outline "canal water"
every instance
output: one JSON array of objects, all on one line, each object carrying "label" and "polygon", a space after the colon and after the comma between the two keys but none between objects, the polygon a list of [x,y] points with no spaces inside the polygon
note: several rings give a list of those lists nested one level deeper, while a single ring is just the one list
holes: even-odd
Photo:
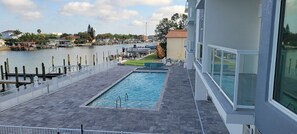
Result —
[{"label": "canal water", "polygon": [[[47,73],[52,64],[52,56],[54,56],[54,65],[57,66],[62,66],[63,64],[63,59],[65,59],[66,63],[67,66],[68,62],[68,53],[70,56],[71,65],[77,65],[77,56],[82,58],[82,65],[86,65],[84,60],[87,60],[87,65],[92,65],[93,63],[93,55],[97,54],[98,62],[98,63],[102,63],[103,61],[103,52],[105,57],[109,54],[113,55],[117,54],[118,51],[119,55],[122,51],[123,46],[124,48],[133,47],[134,44],[129,44],[120,45],[122,44],[119,45],[108,45],[104,46],[84,47],[63,48],[49,49],[45,49],[33,51],[0,51],[0,65],[4,65],[4,61],[5,61],[7,57],[9,60],[9,68],[10,72],[14,72],[14,67],[18,67],[19,72],[22,72],[22,66],[26,66],[26,72],[30,73],[34,73],[35,72],[35,68],[38,67],[40,74],[41,72],[41,64],[44,63],[45,65],[46,70],[45,70]],[[144,43],[140,44],[135,44],[138,46],[142,46],[149,45],[151,44]]]}]

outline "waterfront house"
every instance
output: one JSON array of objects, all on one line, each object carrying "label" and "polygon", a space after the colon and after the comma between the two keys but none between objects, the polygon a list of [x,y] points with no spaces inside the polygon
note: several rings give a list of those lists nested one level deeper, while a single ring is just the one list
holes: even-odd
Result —
[{"label": "waterfront house", "polygon": [[185,11],[189,14],[186,24],[188,35],[186,46],[186,68],[196,70],[195,83],[195,100],[202,101],[210,98],[215,105],[226,126],[231,134],[295,134],[297,131],[297,69],[296,48],[297,44],[296,39],[297,32],[296,23],[292,18],[297,17],[297,12],[292,5],[297,4],[297,0],[286,1],[282,0],[250,0],[246,1],[230,0],[187,0]]},{"label": "waterfront house", "polygon": [[79,39],[81,37],[79,36],[70,35],[64,38],[71,41],[70,42],[74,43],[76,39]]},{"label": "waterfront house", "polygon": [[74,44],[69,40],[67,40],[60,39],[56,40],[57,43],[57,47],[68,47],[69,48],[70,47],[74,47]]},{"label": "waterfront house", "polygon": [[5,40],[1,39],[0,40],[0,47],[3,46],[5,46]]},{"label": "waterfront house", "polygon": [[169,58],[175,60],[183,60],[185,59],[185,55],[184,42],[186,41],[187,35],[187,31],[185,30],[170,30],[166,36],[167,40],[167,58]]},{"label": "waterfront house", "polygon": [[5,39],[17,39],[23,34],[16,34],[17,30],[9,30],[1,32],[2,38]]}]

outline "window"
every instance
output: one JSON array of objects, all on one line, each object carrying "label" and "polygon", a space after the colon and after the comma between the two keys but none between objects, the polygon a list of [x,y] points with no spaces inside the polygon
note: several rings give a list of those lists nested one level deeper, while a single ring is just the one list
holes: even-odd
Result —
[{"label": "window", "polygon": [[272,98],[277,102],[287,109],[296,114],[297,114],[297,20],[297,10],[295,5],[297,4],[297,0],[282,0],[281,3],[279,22],[278,37],[276,52],[276,60],[274,76],[273,94]]}]

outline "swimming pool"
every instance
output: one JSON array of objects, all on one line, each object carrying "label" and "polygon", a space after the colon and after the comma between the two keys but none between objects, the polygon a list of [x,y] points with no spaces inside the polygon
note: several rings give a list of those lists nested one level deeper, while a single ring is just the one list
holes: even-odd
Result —
[{"label": "swimming pool", "polygon": [[[158,103],[158,101],[161,97],[167,77],[167,72],[142,72],[134,71],[114,85],[106,90],[102,93],[98,94],[95,98],[88,103],[87,106],[96,107],[100,107],[115,108],[118,104],[118,107],[124,108],[141,109],[155,109]],[[117,100],[117,105],[116,103]]]}]

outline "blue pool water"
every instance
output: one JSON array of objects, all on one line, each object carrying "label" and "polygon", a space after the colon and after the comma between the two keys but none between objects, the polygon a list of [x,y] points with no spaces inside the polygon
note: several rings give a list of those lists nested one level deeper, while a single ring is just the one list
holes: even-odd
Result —
[{"label": "blue pool water", "polygon": [[[221,88],[226,94],[229,98],[231,100],[233,100],[234,96],[233,98],[234,94],[234,88],[235,76],[229,75],[223,75],[222,79],[222,83]],[[214,75],[214,79],[218,84],[219,86],[220,76],[221,75]]]},{"label": "blue pool water", "polygon": [[[114,86],[104,93],[99,96],[94,100],[90,103],[89,102],[88,106],[99,107],[111,107],[115,108],[116,106],[116,102],[115,104],[116,99],[120,96],[122,104],[121,105],[122,108],[126,108],[149,109],[154,109],[160,97],[166,77],[166,73],[155,73],[137,72],[133,72]],[[126,93],[128,96],[128,100],[125,101]]]}]

